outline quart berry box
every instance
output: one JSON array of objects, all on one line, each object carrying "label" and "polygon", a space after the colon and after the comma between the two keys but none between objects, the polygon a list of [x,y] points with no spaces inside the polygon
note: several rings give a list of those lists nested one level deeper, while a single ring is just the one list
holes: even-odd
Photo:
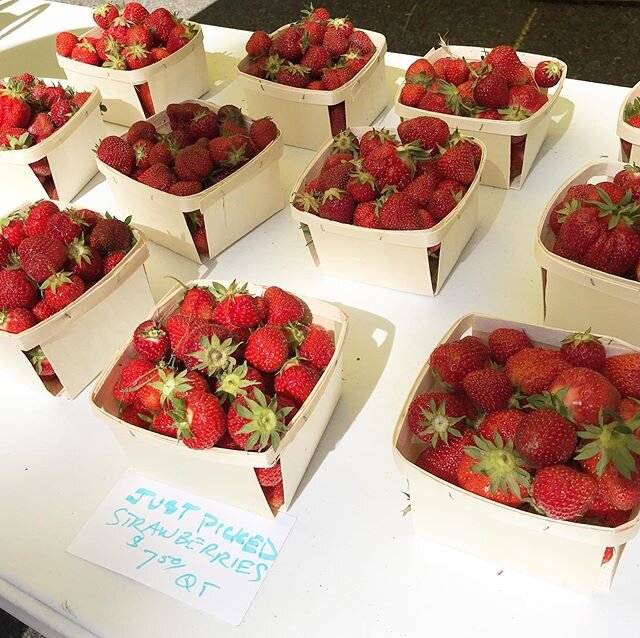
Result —
[{"label": "quart berry box", "polygon": [[[394,459],[398,468],[409,483],[411,517],[417,534],[430,540],[491,561],[501,566],[507,565],[554,581],[577,590],[609,589],[626,544],[637,534],[640,521],[639,513],[626,523],[615,528],[558,520],[519,510],[481,497],[438,478],[415,465],[414,461],[425,446],[407,427],[407,413],[412,400],[418,395],[440,387],[428,363],[422,369],[410,391],[395,428],[392,441]],[[531,324],[524,324],[481,315],[466,315],[458,320],[438,343],[447,343],[471,334],[485,339],[496,328],[504,327],[524,330],[535,345],[558,348],[568,331]],[[608,355],[637,352],[638,348],[617,339],[604,337]],[[613,548],[613,558],[603,564],[605,548]]]},{"label": "quart berry box", "polygon": [[[28,148],[0,151],[0,189],[2,193],[2,210],[9,210],[19,205],[27,199],[35,200],[48,197],[46,191],[29,165],[47,157],[59,200],[71,201],[97,172],[94,149],[105,134],[100,108],[101,100],[100,92],[94,89],[90,97],[65,125],[58,129],[49,137],[37,144]],[[78,86],[73,86],[78,90],[87,83],[80,82]]]},{"label": "quart berry box", "polygon": [[632,126],[625,122],[625,107],[640,97],[640,81],[630,91],[621,105],[618,116],[617,129],[617,134],[620,139],[620,156],[621,161],[626,162],[640,164],[640,129]]},{"label": "quart berry box", "polygon": [[[54,395],[74,399],[97,376],[113,357],[114,352],[141,321],[149,315],[154,305],[144,267],[149,251],[143,233],[132,227],[136,243],[117,266],[70,305],[29,329],[16,334],[0,331],[0,374],[9,378],[8,383],[29,385]],[[39,345],[52,366],[57,378],[45,379],[39,377],[25,353]],[[63,202],[55,202],[63,209],[71,205]],[[12,212],[24,210],[28,205],[24,204]]]},{"label": "quart berry box", "polygon": [[[95,86],[99,89],[106,109],[104,116],[105,121],[126,126],[146,117],[135,86],[147,84],[156,114],[163,111],[168,104],[202,96],[209,90],[208,74],[202,28],[194,22],[185,21],[186,24],[197,29],[197,33],[190,42],[164,59],[141,69],[133,70],[117,70],[83,63],[57,54],[57,62],[71,83]],[[99,38],[103,30],[97,26],[79,36]]]},{"label": "quart berry box", "polygon": [[[482,177],[482,184],[507,189],[520,189],[524,183],[528,174],[547,135],[551,121],[551,112],[560,95],[566,76],[566,65],[555,58],[517,51],[522,62],[533,71],[539,62],[549,60],[559,62],[562,66],[563,72],[558,84],[548,90],[548,102],[539,110],[523,121],[508,121],[481,119],[440,113],[433,114],[446,121],[451,130],[459,129],[460,133],[482,139],[487,149],[487,161]],[[511,137],[526,136],[521,174],[510,180],[511,157]],[[395,111],[402,120],[429,114],[429,111],[404,105],[399,100],[401,90],[404,85],[404,80],[398,88],[395,99]],[[469,61],[480,60],[487,49],[480,47],[450,45],[448,48],[455,57],[463,57]],[[432,63],[449,54],[441,47],[432,49],[422,57]]]},{"label": "quart berry box", "polygon": [[[109,426],[128,456],[132,466],[156,479],[208,498],[235,506],[265,517],[272,517],[273,513],[256,478],[254,468],[271,467],[280,459],[284,492],[283,511],[290,507],[303,476],[329,421],[341,393],[343,355],[348,323],[347,316],[335,306],[320,300],[303,298],[313,314],[314,322],[334,333],[335,353],[314,389],[290,423],[276,452],[272,447],[263,452],[251,452],[218,448],[192,450],[179,441],[129,424],[118,418],[118,402],[111,392],[123,366],[135,356],[131,339],[124,345],[97,381],[91,396],[92,405],[99,415],[107,419]],[[182,285],[172,289],[157,305],[153,315],[171,313],[179,304],[184,292]],[[211,285],[211,280],[197,280],[186,283],[186,287]],[[265,288],[250,284],[248,292],[260,295]]]},{"label": "quart berry box", "polygon": [[[326,91],[303,89],[282,85],[272,81],[256,77],[246,73],[250,58],[246,57],[238,64],[237,82],[243,89],[249,115],[255,119],[268,115],[272,117],[282,132],[285,144],[314,150],[321,148],[326,141],[332,137],[328,107],[344,102],[347,128],[370,125],[386,106],[386,74],[384,60],[387,48],[385,35],[370,31],[363,30],[372,40],[376,48],[374,55],[356,76],[335,91]],[[286,25],[271,34],[272,38],[291,25]]]},{"label": "quart berry box", "polygon": [[[98,169],[104,176],[121,213],[133,216],[134,223],[141,228],[149,239],[197,263],[202,263],[203,259],[198,253],[190,233],[185,214],[198,211],[203,213],[209,250],[209,260],[277,212],[285,205],[280,179],[279,161],[283,151],[283,140],[280,132],[277,138],[258,154],[227,178],[195,195],[181,197],[149,187],[97,160]],[[168,117],[164,111],[148,119],[161,134],[170,130]],[[200,103],[217,112],[219,107],[213,104],[196,100],[187,101]]]},{"label": "quart berry box", "polygon": [[620,162],[602,161],[590,164],[580,169],[559,187],[551,199],[539,223],[535,241],[536,257],[541,269],[544,318],[546,324],[574,330],[587,322],[594,332],[614,335],[632,343],[640,344],[640,326],[637,319],[640,311],[640,282],[616,276],[578,264],[557,255],[551,251],[554,240],[554,234],[549,225],[549,217],[555,205],[562,200],[564,193],[572,185],[589,182],[595,183],[610,179],[626,165]]},{"label": "quart berry box", "polygon": [[[437,295],[455,265],[462,251],[478,225],[479,203],[479,186],[486,163],[487,151],[482,141],[472,138],[482,149],[482,159],[475,177],[462,200],[446,217],[430,229],[411,231],[380,230],[336,222],[300,210],[290,204],[291,215],[300,225],[304,240],[316,264],[329,275],[399,290],[432,296]],[[322,165],[331,152],[332,139],[329,139],[311,161],[293,188],[290,201],[296,192],[302,192],[307,184],[319,175]],[[350,130],[360,139],[369,128],[354,127]],[[437,261],[428,250],[440,245]]]}]

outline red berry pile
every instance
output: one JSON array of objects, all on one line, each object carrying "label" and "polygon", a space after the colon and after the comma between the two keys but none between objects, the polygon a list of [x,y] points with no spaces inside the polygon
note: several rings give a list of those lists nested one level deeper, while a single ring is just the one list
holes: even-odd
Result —
[{"label": "red berry pile", "polygon": [[[91,92],[76,92],[70,87],[55,85],[50,86],[27,72],[9,78],[0,83],[0,152],[32,147],[49,137],[65,124],[84,104],[91,95]],[[50,196],[55,198],[54,186],[47,157],[29,165]]]},{"label": "red berry pile", "polygon": [[[224,180],[267,147],[278,135],[277,125],[268,117],[249,123],[237,106],[226,105],[219,108],[217,112],[202,104],[193,102],[169,104],[166,111],[170,130],[161,132],[149,121],[135,122],[123,137],[109,136],[100,141],[97,151],[98,159],[122,173],[150,187],[183,197],[194,195]],[[200,254],[208,254],[206,234],[201,213],[187,215],[193,239]]]},{"label": "red berry pile", "polygon": [[414,463],[439,478],[501,504],[533,511],[552,518],[616,527],[627,521],[640,502],[640,352],[608,356],[599,338],[587,331],[566,336],[558,350],[534,345],[524,331],[500,327],[489,334],[487,343],[474,335],[440,345],[431,354],[429,363],[439,383],[435,390],[416,396],[408,409],[407,424],[412,433],[427,444]]},{"label": "red berry pile", "polygon": [[[636,97],[633,101],[626,104],[623,113],[623,120],[629,125],[635,128],[640,128],[640,97]],[[621,140],[624,159],[628,160],[630,156],[632,146],[631,142],[625,140]]]},{"label": "red berry pile", "polygon": [[628,165],[614,176],[612,180],[574,185],[569,188],[560,202],[555,205],[549,217],[548,223],[555,236],[552,251],[557,255],[582,265],[607,273],[640,281],[640,166]]},{"label": "red berry pile", "polygon": [[461,201],[476,176],[482,153],[481,147],[469,139],[449,132],[447,124],[439,118],[424,116],[402,122],[397,129],[398,138],[386,129],[371,129],[358,139],[349,129],[334,137],[331,153],[324,163],[319,174],[308,182],[302,192],[295,195],[293,205],[299,209],[329,220],[363,227],[390,230],[420,230],[432,227],[445,218]]},{"label": "red berry pile", "polygon": [[94,37],[88,36],[80,38],[69,32],[60,32],[56,38],[56,50],[59,55],[86,64],[105,67],[115,70],[134,70],[146,67],[164,59],[190,42],[197,33],[197,26],[179,18],[165,8],[158,8],[151,12],[139,3],[132,2],[121,5],[109,2],[104,2],[93,9],[93,17],[101,32]]},{"label": "red berry pile", "polygon": [[[181,439],[186,446],[195,449],[218,447],[259,452],[272,447],[276,450],[290,423],[317,383],[333,356],[335,350],[333,334],[314,322],[308,306],[296,296],[277,287],[268,287],[261,296],[250,294],[246,286],[233,283],[228,288],[216,282],[208,288],[195,287],[188,289],[176,310],[169,315],[144,322],[135,330],[133,341],[136,357],[124,365],[112,391],[120,404],[120,417],[129,423],[169,437]],[[271,505],[278,507],[283,496],[279,463],[275,467],[255,470]]]},{"label": "red berry pile", "polygon": [[19,333],[54,315],[76,300],[87,290],[117,266],[135,242],[127,221],[122,221],[85,209],[61,209],[55,202],[42,200],[28,208],[13,213],[0,220],[0,330],[12,333]]}]

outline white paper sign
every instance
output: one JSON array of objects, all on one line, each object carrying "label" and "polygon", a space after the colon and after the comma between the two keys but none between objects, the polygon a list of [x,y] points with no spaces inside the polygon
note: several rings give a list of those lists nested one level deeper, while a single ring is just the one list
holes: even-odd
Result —
[{"label": "white paper sign", "polygon": [[290,515],[279,513],[274,520],[257,517],[242,510],[199,497],[146,478],[129,469],[122,477],[69,546],[68,552],[135,580],[235,625],[240,624],[259,588],[275,561],[295,521]]}]

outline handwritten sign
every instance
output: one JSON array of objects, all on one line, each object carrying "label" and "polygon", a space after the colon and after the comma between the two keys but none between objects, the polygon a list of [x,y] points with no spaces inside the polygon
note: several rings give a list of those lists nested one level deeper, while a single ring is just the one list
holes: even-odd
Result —
[{"label": "handwritten sign", "polygon": [[295,521],[291,516],[281,513],[273,520],[257,517],[242,510],[199,497],[143,477],[128,469],[67,549],[70,553],[135,580],[235,625],[240,624],[258,590],[274,563]]}]

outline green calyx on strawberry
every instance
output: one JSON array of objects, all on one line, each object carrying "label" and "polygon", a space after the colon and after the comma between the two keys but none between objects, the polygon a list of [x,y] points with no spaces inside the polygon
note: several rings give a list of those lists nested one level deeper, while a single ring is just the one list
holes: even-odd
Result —
[{"label": "green calyx on strawberry", "polygon": [[424,71],[419,71],[421,72],[411,73],[407,78],[407,82],[410,84],[415,84],[421,86],[426,89],[432,84],[433,80],[433,76],[429,74]]},{"label": "green calyx on strawberry", "polygon": [[72,283],[71,277],[73,273],[67,272],[59,272],[53,274],[47,279],[46,279],[41,286],[41,290],[45,291],[44,290],[48,288],[55,294],[55,293],[59,286]]},{"label": "green calyx on strawberry", "polygon": [[531,477],[529,473],[524,467],[524,461],[514,448],[513,440],[509,439],[505,443],[499,433],[495,432],[493,442],[477,436],[474,437],[474,446],[464,447],[465,453],[478,461],[470,468],[474,472],[480,473],[488,478],[490,491],[494,493],[501,492],[505,494],[509,492],[516,496],[520,496],[522,488],[529,489],[531,482]]},{"label": "green calyx on strawberry", "polygon": [[285,60],[281,57],[276,54],[275,55],[269,56],[266,61],[264,67],[266,74],[267,79],[275,80],[278,73],[282,68],[285,64]]},{"label": "green calyx on strawberry", "polygon": [[570,334],[562,340],[562,344],[579,345],[585,343],[589,343],[594,342],[601,343],[601,338],[591,333],[591,328],[589,328],[581,333],[576,333]]},{"label": "green calyx on strawberry", "polygon": [[462,435],[458,426],[465,418],[464,416],[460,417],[455,417],[447,416],[446,411],[446,403],[442,400],[439,407],[432,398],[427,407],[420,410],[422,418],[419,422],[419,427],[423,429],[420,434],[420,438],[430,435],[431,446],[435,448],[437,444],[441,441],[446,445],[449,440],[449,435],[460,439]]},{"label": "green calyx on strawberry", "polygon": [[633,200],[632,196],[632,192],[629,188],[623,197],[618,203],[614,203],[604,189],[597,188],[597,192],[603,201],[588,201],[584,203],[599,208],[599,217],[608,218],[608,227],[610,230],[614,228],[621,222],[625,223],[629,226],[633,226],[640,218],[640,205]]},{"label": "green calyx on strawberry", "polygon": [[271,445],[276,452],[279,447],[282,433],[286,432],[285,418],[292,408],[291,407],[279,408],[275,397],[269,402],[262,391],[257,388],[253,391],[253,398],[245,397],[244,404],[239,402],[235,405],[235,409],[239,416],[249,421],[240,428],[239,433],[250,435],[244,449],[250,450],[255,447],[261,450]]},{"label": "green calyx on strawberry", "polygon": [[331,153],[357,153],[358,149],[358,138],[349,130],[345,130],[334,136],[331,148]]},{"label": "green calyx on strawberry", "polygon": [[575,424],[575,419],[565,404],[564,400],[569,390],[568,385],[553,393],[545,391],[540,394],[531,395],[528,400],[526,407],[536,409],[549,409],[555,411],[561,416],[569,420]]},{"label": "green calyx on strawberry", "polygon": [[27,354],[28,358],[38,374],[41,375],[43,370],[43,365],[48,359],[40,346],[36,346],[36,347],[28,351]]},{"label": "green calyx on strawberry", "polygon": [[579,461],[598,457],[596,472],[599,477],[603,475],[611,462],[621,475],[628,479],[636,472],[636,455],[640,455],[640,439],[634,434],[640,426],[640,413],[625,422],[619,415],[607,409],[601,410],[599,425],[583,425],[584,429],[578,432],[578,437],[587,442],[575,457]]},{"label": "green calyx on strawberry", "polygon": [[0,144],[0,150],[16,150],[29,147],[33,144],[33,139],[27,130],[19,135],[11,135],[9,131],[1,135],[6,139],[4,143]]},{"label": "green calyx on strawberry", "polygon": [[575,199],[565,203],[557,212],[557,220],[559,224],[564,223],[581,205],[579,201]]},{"label": "green calyx on strawberry", "polygon": [[637,96],[634,101],[626,104],[624,109],[623,116],[624,121],[627,121],[633,117],[640,114],[640,96]]},{"label": "green calyx on strawberry", "polygon": [[305,212],[317,214],[319,207],[317,198],[310,192],[295,193],[292,203],[296,208]]},{"label": "green calyx on strawberry", "polygon": [[201,362],[194,366],[194,370],[204,370],[209,377],[214,376],[229,367],[236,364],[236,360],[232,355],[239,346],[236,342],[235,345],[230,337],[221,342],[217,335],[213,335],[209,337],[203,335],[200,340],[201,349],[188,355]]},{"label": "green calyx on strawberry", "polygon": [[67,247],[69,260],[73,261],[80,266],[83,261],[89,264],[91,263],[91,249],[87,246],[83,237],[78,237],[73,239],[71,243]]},{"label": "green calyx on strawberry", "polygon": [[232,400],[239,396],[247,396],[247,389],[258,384],[257,381],[247,379],[248,367],[246,361],[242,365],[238,366],[231,365],[228,370],[221,374],[219,378],[219,384],[216,393],[222,395],[222,400],[229,398]]},{"label": "green calyx on strawberry", "polygon": [[114,70],[127,70],[128,68],[124,56],[117,52],[115,52],[110,55],[108,55],[106,60],[103,65],[106,68],[110,68]]},{"label": "green calyx on strawberry", "polygon": [[[159,380],[149,385],[160,392],[160,402],[163,407],[169,401],[175,406],[177,405],[176,395],[179,393],[183,395],[194,388],[187,377],[187,369],[177,373],[172,369],[159,366],[157,369]],[[149,338],[153,338],[153,330],[158,335],[159,330],[152,327],[148,329],[149,331]]]},{"label": "green calyx on strawberry", "polygon": [[[20,260],[16,251],[12,251],[9,255],[7,263],[3,267],[4,270],[16,270],[21,268]],[[0,226],[1,228],[1,223]]]},{"label": "green calyx on strawberry", "polygon": [[461,97],[458,87],[444,80],[438,80],[438,87],[437,92],[445,96],[445,104],[456,116],[464,112],[471,114],[475,113],[475,108]]},{"label": "green calyx on strawberry", "polygon": [[299,323],[289,322],[286,327],[286,334],[288,341],[293,347],[296,351],[305,339],[307,333],[303,325]]},{"label": "green calyx on strawberry", "polygon": [[501,115],[503,120],[508,121],[522,121],[532,116],[532,112],[524,108],[520,105],[512,106],[501,109],[498,109],[498,113]]},{"label": "green calyx on strawberry", "polygon": [[235,279],[226,287],[218,282],[213,282],[209,288],[209,290],[216,300],[216,301],[220,302],[228,298],[232,298],[238,295],[243,295],[248,294],[248,284],[246,283],[241,285],[237,283]]}]

